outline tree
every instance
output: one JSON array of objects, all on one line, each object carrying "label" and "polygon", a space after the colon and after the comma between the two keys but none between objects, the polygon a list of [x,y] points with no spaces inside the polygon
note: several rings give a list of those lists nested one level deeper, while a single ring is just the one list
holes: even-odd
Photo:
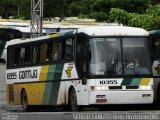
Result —
[{"label": "tree", "polygon": [[113,23],[113,21],[124,24],[125,25],[137,27],[141,27],[148,30],[157,29],[159,29],[160,27],[160,4],[156,4],[158,5],[152,6],[148,9],[146,11],[144,14],[134,13],[129,13],[126,11],[122,9],[114,8],[111,9],[110,14],[110,18]]},{"label": "tree", "polygon": [[23,19],[30,19],[31,14],[30,16],[31,12],[31,0],[21,0],[20,6],[19,10],[20,8],[20,17]]},{"label": "tree", "polygon": [[7,19],[10,17],[8,16],[14,15],[13,12],[14,14],[14,10],[16,7],[16,0],[0,0],[0,7],[1,15],[3,19]]}]

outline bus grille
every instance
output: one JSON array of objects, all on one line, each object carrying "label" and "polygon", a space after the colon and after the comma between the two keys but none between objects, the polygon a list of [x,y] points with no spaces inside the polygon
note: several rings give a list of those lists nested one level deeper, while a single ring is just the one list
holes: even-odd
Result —
[{"label": "bus grille", "polygon": [[9,102],[13,102],[14,100],[14,96],[13,85],[9,85]]}]

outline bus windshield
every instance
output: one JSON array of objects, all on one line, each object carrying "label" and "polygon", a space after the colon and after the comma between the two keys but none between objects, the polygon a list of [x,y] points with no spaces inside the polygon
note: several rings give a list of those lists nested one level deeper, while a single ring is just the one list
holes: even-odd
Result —
[{"label": "bus windshield", "polygon": [[151,74],[150,64],[150,60],[148,42],[148,38],[141,38],[143,37],[137,38],[130,37],[127,37],[123,38],[91,38],[89,43],[90,45],[90,53],[91,53],[89,69],[90,74],[95,75],[102,75],[117,74],[136,75],[146,75]]}]

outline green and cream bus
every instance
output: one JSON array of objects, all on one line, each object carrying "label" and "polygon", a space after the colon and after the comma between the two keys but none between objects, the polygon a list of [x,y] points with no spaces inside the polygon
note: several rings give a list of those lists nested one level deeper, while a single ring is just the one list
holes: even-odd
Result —
[{"label": "green and cream bus", "polygon": [[22,104],[24,111],[28,111],[31,106],[42,105],[65,105],[73,111],[79,111],[83,106],[95,105],[120,104],[149,104],[153,103],[153,82],[151,65],[149,33],[143,29],[139,28],[120,26],[91,26],[89,27],[85,27],[75,30],[32,39],[29,39],[24,41],[18,40],[9,44],[7,50],[7,64],[6,77],[7,99],[8,103],[19,105]]}]

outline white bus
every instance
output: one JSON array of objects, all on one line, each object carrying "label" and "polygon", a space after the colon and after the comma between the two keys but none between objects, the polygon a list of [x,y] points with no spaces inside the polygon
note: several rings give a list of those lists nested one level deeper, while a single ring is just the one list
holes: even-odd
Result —
[{"label": "white bus", "polygon": [[77,111],[81,109],[85,106],[94,105],[121,104],[149,104],[153,103],[153,81],[151,69],[151,62],[149,42],[149,33],[143,29],[139,28],[119,26],[98,26],[94,27],[87,27],[81,28],[75,31],[70,31],[51,35],[38,38],[21,41],[8,45],[7,51],[6,89],[7,88],[7,102],[18,105],[22,104],[24,111],[29,111],[33,106],[40,105],[67,105],[73,111]]},{"label": "white bus", "polygon": [[[0,29],[0,60],[2,61],[6,61],[7,49],[7,47],[10,41],[12,41],[16,42],[13,40],[18,39],[22,39],[22,41],[25,39],[29,39],[31,35],[30,29],[31,28],[27,26],[25,27],[16,27],[12,26],[11,28],[7,26],[2,26]],[[44,29],[43,31],[43,35],[46,35],[46,33]]]}]

